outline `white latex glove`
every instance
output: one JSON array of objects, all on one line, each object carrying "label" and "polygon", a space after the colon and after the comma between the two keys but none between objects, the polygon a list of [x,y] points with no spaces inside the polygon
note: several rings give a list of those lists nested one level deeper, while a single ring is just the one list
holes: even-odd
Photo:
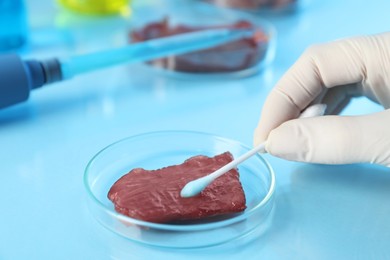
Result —
[{"label": "white latex glove", "polygon": [[[279,81],[268,97],[264,105],[259,123],[254,136],[255,145],[266,140],[266,150],[273,155],[290,160],[330,164],[339,164],[361,162],[368,162],[380,164],[390,167],[390,108],[390,54],[390,33],[376,35],[350,38],[310,47],[304,53]],[[301,111],[310,104],[317,103],[324,103],[328,105],[326,114],[338,114],[348,103],[353,96],[365,96],[383,105],[387,110],[374,114],[362,116],[327,116],[312,118],[296,119]]]}]

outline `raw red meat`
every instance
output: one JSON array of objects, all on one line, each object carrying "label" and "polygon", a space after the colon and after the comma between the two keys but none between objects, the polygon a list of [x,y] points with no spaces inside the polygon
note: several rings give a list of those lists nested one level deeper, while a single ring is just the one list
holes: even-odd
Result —
[{"label": "raw red meat", "polygon": [[[245,70],[258,64],[265,56],[266,51],[268,47],[268,37],[260,28],[256,28],[256,31],[252,37],[235,41],[212,48],[173,57],[160,59],[150,62],[152,65],[176,71],[196,73],[231,72]],[[214,28],[233,28],[242,29],[256,27],[248,21],[239,21],[230,25],[220,26],[198,27],[184,25],[170,26],[167,18],[162,21],[151,23],[140,29],[130,32],[130,38],[131,42],[140,42],[152,39],[169,36],[177,34]]]},{"label": "raw red meat", "polygon": [[285,8],[285,7],[295,3],[299,0],[223,0],[225,1],[217,0],[206,0],[206,1],[225,7],[229,7],[245,9],[258,9],[267,8],[276,9]]},{"label": "raw red meat", "polygon": [[245,195],[239,179],[239,174],[236,168],[232,170],[217,179],[208,186],[199,195],[189,198],[181,198],[180,192],[184,185],[190,181],[209,174],[225,165],[233,160],[233,156],[228,152],[213,157],[199,156],[192,157],[181,164],[167,167],[156,170],[147,170],[140,168],[133,169],[114,183],[109,192],[108,197],[115,205],[116,211],[130,217],[150,222],[163,223],[175,221],[198,219],[225,214],[241,212],[246,209],[245,200]]}]

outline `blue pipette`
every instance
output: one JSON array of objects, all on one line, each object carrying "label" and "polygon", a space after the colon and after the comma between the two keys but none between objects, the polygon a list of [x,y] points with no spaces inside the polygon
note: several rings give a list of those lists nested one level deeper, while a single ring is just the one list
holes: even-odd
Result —
[{"label": "blue pipette", "polygon": [[125,63],[146,61],[169,56],[178,55],[190,52],[214,47],[232,41],[253,36],[253,30],[249,29],[211,29],[161,38],[157,39],[129,45],[124,47],[88,54],[71,57],[67,59],[62,59],[54,58],[42,61],[32,60],[22,60],[18,55],[10,54],[0,56],[0,108],[5,107],[28,100],[30,90],[35,89],[47,84],[71,78],[76,75]]}]

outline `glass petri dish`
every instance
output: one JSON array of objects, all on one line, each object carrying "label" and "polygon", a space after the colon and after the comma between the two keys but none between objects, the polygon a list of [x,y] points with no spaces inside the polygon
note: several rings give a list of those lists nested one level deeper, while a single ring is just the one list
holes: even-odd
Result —
[{"label": "glass petri dish", "polygon": [[[145,16],[138,16],[135,7],[135,14],[129,36],[129,42],[140,41],[139,37],[135,37],[134,34],[141,35],[143,30],[143,40],[154,38],[156,34],[160,34],[159,30],[165,33],[175,31],[181,31],[175,29],[184,27],[189,29],[200,28],[204,28],[236,25],[241,22],[249,22],[257,33],[252,39],[248,38],[224,46],[202,51],[182,55],[174,56],[146,63],[147,68],[152,72],[160,75],[186,79],[226,79],[239,78],[251,76],[260,72],[270,64],[274,58],[276,45],[276,31],[273,25],[269,22],[263,19],[246,13],[220,9],[208,4],[197,1],[171,1],[166,1],[166,6],[154,11],[153,15]],[[148,27],[148,33],[145,32]]]},{"label": "glass petri dish", "polygon": [[112,203],[107,197],[107,193],[114,182],[133,168],[141,167],[147,169],[156,169],[171,165],[182,163],[185,159],[197,155],[213,156],[229,150],[236,157],[246,152],[250,149],[239,142],[205,133],[180,131],[165,131],[143,134],[123,139],[108,146],[95,155],[87,165],[84,176],[84,183],[87,194],[88,206],[91,213],[100,224],[115,233],[129,240],[147,245],[168,248],[199,248],[219,245],[245,237],[253,233],[259,236],[267,230],[273,206],[273,196],[275,185],[275,178],[273,170],[266,160],[257,154],[239,165],[240,179],[245,193],[247,209],[241,214],[228,218],[214,218],[208,221],[173,224],[160,224],[143,221],[125,216],[115,211]]}]

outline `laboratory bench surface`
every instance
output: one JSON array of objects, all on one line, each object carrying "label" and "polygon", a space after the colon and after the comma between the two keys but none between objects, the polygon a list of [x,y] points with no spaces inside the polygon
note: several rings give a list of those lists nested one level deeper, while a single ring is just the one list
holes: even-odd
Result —
[{"label": "laboratory bench surface", "polygon": [[[171,250],[145,246],[126,240],[107,230],[96,222],[86,206],[86,194],[83,184],[84,169],[91,158],[104,147],[120,139],[142,133],[164,130],[188,130],[206,132],[236,140],[250,146],[264,100],[275,83],[309,45],[355,35],[377,33],[390,30],[390,2],[383,0],[333,0],[325,1],[311,0],[298,12],[287,14],[252,14],[262,16],[273,24],[277,31],[276,56],[272,63],[257,75],[241,79],[188,80],[151,72],[147,66],[140,64],[124,65],[88,74],[34,91],[28,103],[0,110],[0,195],[2,208],[0,216],[0,259],[390,259],[390,172],[388,168],[364,164],[332,166],[288,162],[268,155],[264,156],[274,168],[276,175],[275,203],[270,226],[261,236],[216,247],[193,250]],[[29,16],[30,45],[19,51],[26,58],[42,58],[82,53],[125,44],[127,33],[132,24],[132,17],[93,18],[73,14],[58,7],[55,1],[39,1],[27,0],[26,4]],[[343,114],[363,114],[382,110],[379,106],[361,98],[353,101]],[[133,1],[139,8],[137,15],[150,15],[148,7],[164,8],[164,1]]]}]

